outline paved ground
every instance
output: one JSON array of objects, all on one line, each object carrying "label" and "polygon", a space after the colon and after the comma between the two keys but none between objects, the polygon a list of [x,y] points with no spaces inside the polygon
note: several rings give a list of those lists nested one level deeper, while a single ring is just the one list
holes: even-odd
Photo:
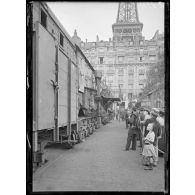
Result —
[{"label": "paved ground", "polygon": [[89,137],[87,138],[85,142],[75,145],[73,149],[69,150],[60,150],[50,149],[48,153],[51,160],[47,164],[36,171],[33,177],[33,191],[164,191],[164,162],[163,158],[160,158],[159,165],[151,171],[146,171],[141,164],[141,157],[139,154],[139,148],[135,151],[124,151],[127,135],[124,122],[112,121],[112,122],[102,127]]}]

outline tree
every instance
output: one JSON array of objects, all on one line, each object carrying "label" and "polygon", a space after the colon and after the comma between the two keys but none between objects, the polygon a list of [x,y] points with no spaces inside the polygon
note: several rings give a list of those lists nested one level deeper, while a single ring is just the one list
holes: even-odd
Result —
[{"label": "tree", "polygon": [[154,89],[160,89],[164,88],[164,81],[165,75],[164,70],[165,72],[164,64],[164,60],[162,60],[157,63],[157,64],[150,67],[147,73],[147,81],[145,86],[143,90],[143,95],[144,95],[150,91]]}]

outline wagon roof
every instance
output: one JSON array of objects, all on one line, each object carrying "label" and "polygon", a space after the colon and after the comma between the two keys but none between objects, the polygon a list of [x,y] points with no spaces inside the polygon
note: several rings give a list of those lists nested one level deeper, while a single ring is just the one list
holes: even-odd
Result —
[{"label": "wagon roof", "polygon": [[42,6],[45,6],[43,7],[47,10],[48,14],[52,17],[50,18],[54,18],[53,19],[56,24],[62,31],[74,47],[74,45],[75,45],[73,41],[72,40],[71,36],[69,34],[58,19],[50,8],[48,4],[45,2],[41,2]]}]

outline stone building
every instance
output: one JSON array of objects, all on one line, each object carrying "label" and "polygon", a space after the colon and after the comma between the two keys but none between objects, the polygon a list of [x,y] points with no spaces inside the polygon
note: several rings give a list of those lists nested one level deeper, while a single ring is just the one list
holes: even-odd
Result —
[{"label": "stone building", "polygon": [[100,40],[97,34],[96,41],[92,42],[83,42],[78,36],[76,30],[72,38],[80,47],[94,68],[96,70],[101,71],[103,76],[102,80],[107,84],[112,91],[113,97],[121,97],[123,101],[130,101],[133,99],[137,99],[141,94],[146,82],[147,77],[146,76],[148,68],[153,65],[157,63],[159,59],[159,52],[164,49],[164,35],[156,31],[153,38],[149,40],[145,40],[144,36],[142,34],[143,24],[139,20],[138,10],[137,7],[137,3],[127,2],[119,3],[116,21],[112,26],[113,36],[107,41]]}]

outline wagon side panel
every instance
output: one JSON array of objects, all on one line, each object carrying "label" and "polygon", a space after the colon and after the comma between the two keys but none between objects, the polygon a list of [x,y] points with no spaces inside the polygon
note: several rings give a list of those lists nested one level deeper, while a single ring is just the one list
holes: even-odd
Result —
[{"label": "wagon side panel", "polygon": [[38,27],[39,34],[38,39],[38,82],[38,130],[43,129],[53,128],[54,126],[54,88],[52,84],[51,80],[55,81],[55,45],[54,40],[53,38],[43,26],[39,24]]},{"label": "wagon side panel", "polygon": [[76,118],[77,114],[77,81],[78,83],[77,76],[77,71],[76,67],[72,62],[71,64],[71,123],[76,123],[77,117]]},{"label": "wagon side panel", "polygon": [[68,100],[67,102],[68,96],[68,59],[60,50],[59,53],[59,62],[58,83],[59,87],[58,94],[58,123],[59,127],[67,125],[67,124],[68,116],[67,118],[68,110]]}]

